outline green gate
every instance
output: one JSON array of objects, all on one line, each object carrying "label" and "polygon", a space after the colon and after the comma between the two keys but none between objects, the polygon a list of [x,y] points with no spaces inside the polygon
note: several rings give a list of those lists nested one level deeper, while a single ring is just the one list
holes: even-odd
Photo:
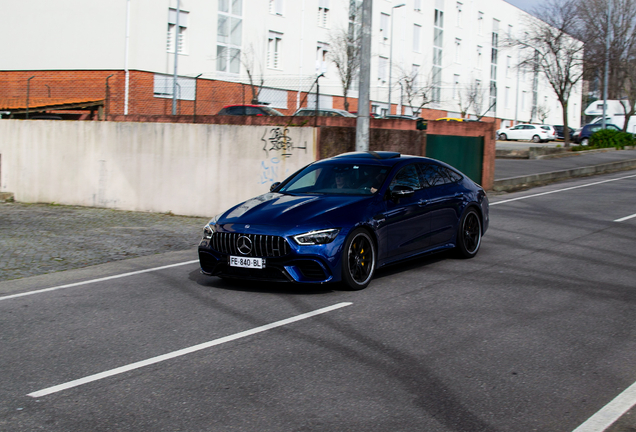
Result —
[{"label": "green gate", "polygon": [[431,135],[427,135],[426,150],[426,156],[432,158],[442,161],[458,169],[478,184],[482,184],[483,155],[484,149],[484,141],[483,137],[472,137],[437,135]]}]

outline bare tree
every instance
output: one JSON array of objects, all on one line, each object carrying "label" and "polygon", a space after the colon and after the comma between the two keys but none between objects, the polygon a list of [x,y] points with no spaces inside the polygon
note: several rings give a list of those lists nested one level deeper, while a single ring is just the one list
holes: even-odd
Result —
[{"label": "bare tree", "polygon": [[346,30],[340,29],[330,34],[329,40],[330,50],[327,57],[335,64],[342,87],[344,100],[344,106],[345,110],[349,111],[348,93],[358,76],[360,66],[361,34],[360,28],[361,14],[361,3],[354,1],[350,1],[349,12],[349,24]]},{"label": "bare tree", "polygon": [[359,37],[355,32],[348,30],[339,30],[331,34],[330,38],[328,58],[333,62],[337,69],[343,93],[345,110],[349,110],[348,93],[356,79],[358,75],[360,64],[360,48]]},{"label": "bare tree", "polygon": [[485,89],[482,86],[480,80],[473,80],[467,90],[467,94],[471,105],[476,116],[480,119],[485,115],[488,110],[484,111],[484,103],[486,99]]},{"label": "bare tree", "polygon": [[625,99],[621,99],[621,104],[623,108],[624,116],[623,132],[627,131],[628,124],[632,116],[636,115],[636,58],[633,58],[627,62],[628,67],[625,70],[625,85],[623,93]]},{"label": "bare tree", "polygon": [[[630,0],[587,0],[578,4],[576,12],[580,24],[577,28],[576,37],[585,42],[585,79],[594,82],[603,83],[604,67],[607,53],[609,62],[608,95],[609,99],[620,99],[625,96],[625,89],[629,84],[629,74],[633,66],[630,60],[634,58],[636,46],[636,0]],[[606,42],[609,30],[610,44],[609,53],[606,52]],[[608,20],[608,6],[611,1],[611,21]]]},{"label": "bare tree", "polygon": [[541,122],[543,124],[547,118],[548,118],[550,113],[550,109],[545,105],[539,105],[538,107],[537,105],[537,110],[536,114],[538,118]]},{"label": "bare tree", "polygon": [[508,39],[504,44],[520,49],[521,57],[520,67],[527,67],[533,70],[537,70],[544,75],[554,91],[561,105],[564,125],[564,146],[569,148],[568,105],[573,87],[583,78],[583,62],[584,44],[570,35],[577,33],[576,11],[579,3],[575,0],[547,0],[540,14],[539,19],[529,17],[526,24],[527,32],[517,38]]},{"label": "bare tree", "polygon": [[470,86],[463,89],[459,89],[457,92],[457,104],[460,110],[461,117],[465,119],[470,109],[473,104],[474,99],[469,91],[471,90]]},{"label": "bare tree", "polygon": [[259,104],[259,94],[264,84],[264,80],[262,64],[256,60],[255,50],[252,44],[248,48],[241,53],[241,62],[247,74],[252,94],[251,104]]},{"label": "bare tree", "polygon": [[422,78],[419,73],[419,69],[414,69],[410,72],[405,71],[403,68],[399,68],[398,82],[402,85],[404,96],[406,100],[406,104],[411,110],[413,115],[420,115],[421,110],[427,105],[432,102],[433,83],[430,75],[422,82]]}]

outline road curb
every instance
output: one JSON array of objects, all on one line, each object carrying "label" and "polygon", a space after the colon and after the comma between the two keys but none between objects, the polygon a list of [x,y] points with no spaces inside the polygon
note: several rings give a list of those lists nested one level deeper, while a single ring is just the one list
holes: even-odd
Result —
[{"label": "road curb", "polygon": [[495,180],[493,186],[493,191],[504,192],[510,192],[531,187],[539,186],[567,179],[628,170],[636,168],[636,159],[630,159],[630,160],[608,163],[571,169],[567,170],[542,173],[529,175]]}]

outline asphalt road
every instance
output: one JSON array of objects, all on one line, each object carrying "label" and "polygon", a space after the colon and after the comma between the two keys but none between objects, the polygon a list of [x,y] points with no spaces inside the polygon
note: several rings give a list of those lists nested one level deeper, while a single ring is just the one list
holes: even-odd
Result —
[{"label": "asphalt road", "polygon": [[[365,291],[347,292],[324,287],[226,282],[199,274],[195,250],[168,253],[0,283],[0,431],[456,431],[521,431],[582,432],[600,431],[589,420],[636,382],[636,216],[636,199],[636,170],[566,182],[491,198],[491,224],[476,259],[462,260],[445,253],[382,270]],[[612,432],[634,430],[633,415],[626,415]]]}]

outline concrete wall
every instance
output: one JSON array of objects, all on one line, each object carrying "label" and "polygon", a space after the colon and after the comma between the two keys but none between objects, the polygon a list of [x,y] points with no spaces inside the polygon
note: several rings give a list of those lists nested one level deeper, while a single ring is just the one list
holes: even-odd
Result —
[{"label": "concrete wall", "polygon": [[105,207],[135,211],[170,212],[183,215],[212,216],[229,207],[251,197],[268,191],[272,182],[279,181],[316,158],[315,129],[289,127],[283,136],[284,128],[269,125],[246,126],[196,124],[112,122],[79,122],[28,120],[1,120],[0,125],[0,192],[13,192],[18,202],[44,202],[74,205]]}]

